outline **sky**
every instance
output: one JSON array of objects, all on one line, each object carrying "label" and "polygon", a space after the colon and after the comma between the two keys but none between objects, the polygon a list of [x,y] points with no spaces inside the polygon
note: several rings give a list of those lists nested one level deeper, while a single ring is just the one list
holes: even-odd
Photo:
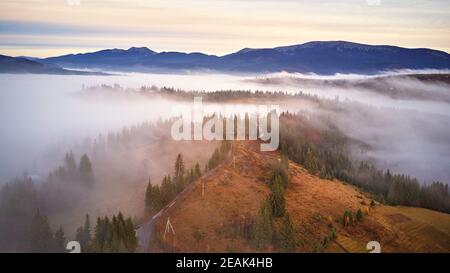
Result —
[{"label": "sky", "polygon": [[317,0],[313,1],[291,0],[91,0],[0,0],[0,54],[15,56],[29,56],[42,57],[87,52],[108,48],[128,48],[134,46],[145,46],[158,52],[163,51],[201,52],[208,54],[221,55],[231,53],[246,47],[259,48],[298,44],[310,41],[344,40],[370,44],[388,44],[412,48],[427,47],[450,52],[450,0]]}]

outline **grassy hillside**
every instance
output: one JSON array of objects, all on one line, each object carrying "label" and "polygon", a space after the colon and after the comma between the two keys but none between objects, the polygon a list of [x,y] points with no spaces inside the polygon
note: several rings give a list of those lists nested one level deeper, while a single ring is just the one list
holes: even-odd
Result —
[{"label": "grassy hillside", "polygon": [[[290,183],[285,192],[286,204],[294,228],[295,252],[367,252],[366,243],[374,240],[380,242],[382,252],[450,252],[450,215],[425,209],[408,207],[394,207],[372,202],[371,196],[355,187],[337,180],[327,180],[312,175],[300,165],[289,162]],[[219,252],[285,251],[275,245],[271,245],[260,249],[252,245],[248,237],[253,222],[261,203],[270,193],[268,185],[274,166],[282,156],[277,152],[259,152],[259,143],[247,141],[233,142],[233,147],[228,159],[216,168],[208,172],[197,181],[194,190],[176,202],[158,221],[150,245],[150,251]],[[344,226],[343,217],[345,211],[350,211],[355,215],[359,208],[364,213],[362,218]],[[176,233],[168,232],[164,235],[168,217]],[[275,219],[273,223],[275,232],[281,224],[281,219]],[[337,237],[331,236],[333,229]]]}]

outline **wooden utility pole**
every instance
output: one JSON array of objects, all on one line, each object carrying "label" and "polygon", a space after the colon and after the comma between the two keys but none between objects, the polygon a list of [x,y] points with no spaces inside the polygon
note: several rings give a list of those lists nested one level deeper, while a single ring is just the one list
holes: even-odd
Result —
[{"label": "wooden utility pole", "polygon": [[170,221],[170,217],[169,216],[166,223],[166,227],[164,233],[164,241],[166,238],[166,233],[170,232],[171,231],[175,236],[175,232],[172,225]]},{"label": "wooden utility pole", "polygon": [[204,196],[205,188],[205,184],[203,180],[202,182],[202,199]]}]

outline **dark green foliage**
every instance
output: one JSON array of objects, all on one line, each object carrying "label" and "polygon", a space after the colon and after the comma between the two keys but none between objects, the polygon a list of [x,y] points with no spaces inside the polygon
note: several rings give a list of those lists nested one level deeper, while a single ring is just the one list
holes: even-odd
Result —
[{"label": "dark green foliage", "polygon": [[326,236],[325,236],[316,248],[316,252],[322,252],[329,244],[331,242],[336,239],[336,230],[334,227],[330,230],[332,231]]},{"label": "dark green foliage", "polygon": [[156,213],[173,200],[177,194],[181,192],[188,184],[193,182],[201,176],[200,168],[197,162],[196,165],[195,170],[191,168],[187,172],[185,169],[183,158],[181,154],[178,154],[174,167],[174,175],[173,180],[170,175],[165,176],[162,181],[161,186],[157,185],[152,185],[150,178],[147,186],[145,194],[145,208],[147,213],[151,214]]},{"label": "dark green foliage", "polygon": [[0,252],[13,251],[31,251],[30,240],[30,225],[38,207],[39,208],[37,192],[30,178],[24,176],[4,185],[0,191]]},{"label": "dark green foliage", "polygon": [[222,162],[226,157],[231,147],[231,142],[229,141],[222,141],[222,142],[219,148],[216,148],[212,155],[207,164],[207,170],[210,170],[214,168]]},{"label": "dark green foliage", "polygon": [[[322,178],[332,179],[336,178],[355,185],[374,194],[379,202],[387,202],[394,205],[418,206],[450,213],[450,197],[447,184],[435,182],[429,185],[420,186],[417,179],[401,174],[392,174],[389,170],[383,171],[364,161],[359,162],[355,167],[349,150],[350,140],[335,127],[328,119],[324,118],[301,115],[297,115],[290,113],[283,113],[280,117],[280,151],[293,161],[302,165],[313,174],[317,174]],[[313,124],[322,124],[319,128]]]},{"label": "dark green foliage", "polygon": [[33,217],[31,225],[31,251],[33,252],[44,253],[53,252],[54,248],[52,247],[54,246],[53,235],[46,216],[41,215],[38,209]]},{"label": "dark green foliage", "polygon": [[169,203],[176,195],[177,194],[176,185],[172,180],[171,176],[170,175],[163,177],[163,180],[161,184],[161,201],[163,205],[165,205]]},{"label": "dark green foliage", "polygon": [[133,252],[137,249],[137,239],[135,233],[135,229],[133,224],[131,218],[126,218],[126,220],[120,211],[117,216],[114,215],[111,220],[107,217],[101,218],[102,217],[97,218],[97,222],[95,228],[94,236],[90,244],[89,252],[110,252],[114,253]]},{"label": "dark green foliage", "polygon": [[64,232],[62,228],[62,226],[61,225],[55,233],[54,239],[55,243],[54,247],[55,252],[62,253],[66,252],[66,243],[67,243]]},{"label": "dark green foliage", "polygon": [[387,197],[388,203],[395,205],[420,206],[420,188],[419,184],[416,179],[411,179],[410,177],[402,175],[396,175],[392,176]]},{"label": "dark green foliage", "polygon": [[343,215],[342,222],[343,225],[346,226],[347,226],[353,223],[354,221],[354,217],[352,211],[348,210],[346,210]]},{"label": "dark green foliage", "polygon": [[94,177],[92,164],[88,156],[85,153],[80,159],[78,166],[77,165],[73,153],[70,152],[65,155],[64,161],[64,165],[57,167],[56,169],[49,173],[47,180],[42,187],[39,192],[42,202],[42,207],[45,212],[51,214],[65,211],[73,208],[74,204],[76,204],[90,192],[94,184]]},{"label": "dark green foliage", "polygon": [[286,156],[282,156],[280,162],[279,162],[275,165],[273,173],[270,182],[272,184],[276,177],[279,177],[281,185],[285,189],[287,188],[289,183],[288,166],[288,160]]},{"label": "dark green foliage", "polygon": [[272,184],[272,192],[269,198],[271,205],[272,209],[272,213],[274,217],[281,217],[284,215],[285,211],[285,202],[284,191],[281,184],[281,178],[280,176],[276,176],[273,181]]},{"label": "dark green foliage", "polygon": [[420,203],[423,207],[432,209],[440,211],[444,211],[450,213],[450,202],[448,185],[441,182],[432,182],[431,184],[422,186],[420,194]]},{"label": "dark green foliage", "polygon": [[90,219],[88,213],[85,217],[85,221],[83,226],[79,227],[76,232],[75,240],[79,242],[81,247],[81,251],[84,252],[88,252],[90,247],[91,236]]},{"label": "dark green foliage", "polygon": [[190,179],[188,178],[190,177],[185,177],[185,168],[183,158],[181,154],[178,154],[175,164],[174,169],[174,176],[173,181],[174,179],[175,188],[177,193],[181,192],[184,189],[186,180]]},{"label": "dark green foliage", "polygon": [[[186,171],[182,154],[178,154],[174,166],[173,178],[169,175],[165,176],[162,181],[160,186],[151,184],[150,179],[145,192],[145,208],[147,213],[151,214],[156,213],[171,202],[175,198],[177,194],[184,190],[188,184],[193,182],[201,176],[200,166],[197,161],[194,169],[190,169]],[[224,160],[231,147],[231,143],[228,141],[222,141],[220,147],[215,149],[215,150],[207,165],[207,169],[211,169],[215,167]]]},{"label": "dark green foliage", "polygon": [[92,187],[94,180],[92,166],[91,162],[86,154],[85,154],[80,158],[79,169],[79,180],[87,187]]},{"label": "dark green foliage", "polygon": [[195,166],[195,173],[194,173],[196,178],[200,177],[201,176],[201,172],[199,163],[197,162]]},{"label": "dark green foliage", "polygon": [[302,116],[289,113],[282,113],[280,116],[280,151],[290,159],[295,162],[303,165],[307,170],[313,174],[318,174],[325,178],[342,178],[347,177],[352,168],[351,161],[344,155],[347,153],[346,146],[347,141],[337,128],[327,121],[324,122],[329,126],[327,130],[320,129],[313,126],[313,120]]},{"label": "dark green foliage", "polygon": [[162,208],[162,204],[160,188],[159,185],[157,185],[153,186],[151,183],[150,179],[149,179],[145,195],[145,208],[147,213],[154,213],[158,211]]},{"label": "dark green foliage", "polygon": [[280,238],[281,240],[280,244],[283,249],[288,252],[291,252],[295,250],[296,245],[296,241],[294,235],[294,230],[289,214],[286,212],[283,218],[282,225],[281,234]]},{"label": "dark green foliage", "polygon": [[65,252],[65,245],[64,233],[61,226],[54,235],[47,218],[39,208],[38,195],[31,179],[24,175],[24,176],[4,185],[0,191],[0,251],[27,252]]},{"label": "dark green foliage", "polygon": [[258,248],[263,248],[271,244],[272,240],[272,210],[271,205],[269,199],[265,199],[262,204],[260,208],[256,217],[253,229],[253,236],[252,241],[254,246]]},{"label": "dark green foliage", "polygon": [[[288,160],[286,157],[282,157],[282,159],[274,166],[272,175],[269,184],[272,193],[263,202],[257,215],[253,225],[254,234],[252,239],[253,245],[259,248],[264,248],[273,242],[278,245],[286,251],[293,251],[295,248],[294,229],[289,216],[285,208],[285,202],[284,189],[289,185],[288,166]],[[279,233],[273,231],[272,222],[274,217],[283,217],[282,222],[282,227]]]},{"label": "dark green foliage", "polygon": [[358,209],[356,213],[356,220],[360,221],[361,219],[362,221],[363,215],[364,217],[362,210],[360,209]]}]

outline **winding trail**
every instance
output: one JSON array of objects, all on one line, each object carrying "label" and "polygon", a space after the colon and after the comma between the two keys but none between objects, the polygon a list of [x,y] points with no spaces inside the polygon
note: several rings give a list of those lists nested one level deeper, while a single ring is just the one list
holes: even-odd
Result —
[{"label": "winding trail", "polygon": [[149,219],[147,220],[135,230],[138,241],[138,252],[147,253],[149,249],[149,245],[151,237],[153,233],[154,227],[157,222],[164,214],[168,213],[171,209],[178,201],[194,190],[196,184],[200,182],[204,179],[209,177],[216,168],[224,164],[229,163],[233,151],[231,148],[231,151],[223,162],[222,162],[212,170],[210,170],[202,175],[199,179],[191,183],[181,192],[167,205]]}]

